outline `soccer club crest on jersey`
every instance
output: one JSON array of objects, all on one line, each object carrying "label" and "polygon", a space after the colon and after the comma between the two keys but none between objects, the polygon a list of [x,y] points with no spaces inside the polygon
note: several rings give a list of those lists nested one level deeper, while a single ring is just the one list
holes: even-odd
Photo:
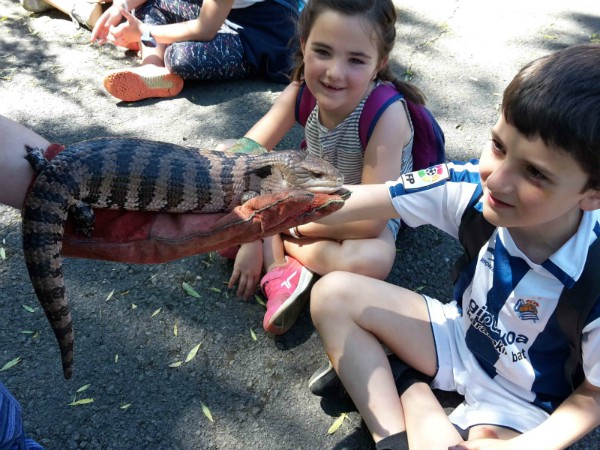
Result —
[{"label": "soccer club crest on jersey", "polygon": [[539,320],[538,311],[539,303],[535,301],[530,299],[526,300],[520,298],[514,306],[514,310],[517,316],[522,320],[528,320],[535,321]]},{"label": "soccer club crest on jersey", "polygon": [[405,189],[418,189],[429,186],[449,178],[449,172],[446,164],[440,164],[431,167],[402,175],[403,185]]}]

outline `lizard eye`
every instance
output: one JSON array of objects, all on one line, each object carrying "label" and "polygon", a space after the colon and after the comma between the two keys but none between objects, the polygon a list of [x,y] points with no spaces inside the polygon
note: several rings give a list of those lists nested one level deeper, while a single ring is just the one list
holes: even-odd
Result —
[{"label": "lizard eye", "polygon": [[320,179],[324,176],[323,175],[322,173],[314,172],[310,171],[311,178],[316,179]]},{"label": "lizard eye", "polygon": [[258,169],[255,173],[258,177],[263,178],[265,178],[271,175],[272,173],[272,167],[270,166],[266,166]]}]

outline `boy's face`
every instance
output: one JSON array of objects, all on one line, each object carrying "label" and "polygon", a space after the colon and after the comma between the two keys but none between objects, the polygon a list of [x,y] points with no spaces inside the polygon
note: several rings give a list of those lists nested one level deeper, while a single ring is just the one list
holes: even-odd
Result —
[{"label": "boy's face", "polygon": [[494,225],[530,231],[544,237],[560,239],[571,235],[576,232],[581,216],[581,210],[590,210],[600,208],[600,192],[591,190],[581,193],[589,177],[573,157],[564,151],[546,146],[540,137],[528,139],[513,126],[507,123],[502,115],[492,130],[492,137],[489,144],[483,152],[480,161],[480,174],[484,189],[483,204],[484,217]]}]

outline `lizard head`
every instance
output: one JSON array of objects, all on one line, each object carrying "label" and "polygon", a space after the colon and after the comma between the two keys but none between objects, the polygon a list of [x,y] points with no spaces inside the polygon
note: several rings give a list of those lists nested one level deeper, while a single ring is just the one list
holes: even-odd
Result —
[{"label": "lizard head", "polygon": [[285,189],[300,189],[318,193],[333,193],[341,189],[343,182],[343,175],[330,163],[321,158],[311,155],[304,151],[273,151],[260,156],[265,158],[264,164],[257,168],[255,174],[261,178],[261,192],[272,192]]}]

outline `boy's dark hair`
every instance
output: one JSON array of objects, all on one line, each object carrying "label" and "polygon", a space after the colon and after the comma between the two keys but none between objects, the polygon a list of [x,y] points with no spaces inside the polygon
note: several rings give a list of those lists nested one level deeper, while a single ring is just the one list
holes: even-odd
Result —
[{"label": "boy's dark hair", "polygon": [[[372,25],[377,37],[377,44],[380,61],[389,56],[395,44],[396,32],[395,26],[397,17],[396,10],[392,0],[310,0],[303,9],[297,24],[297,37],[302,43],[306,41],[316,20],[322,12],[333,11],[348,16],[361,16],[368,24]],[[425,96],[414,84],[398,79],[387,64],[377,73],[377,78],[390,82],[408,99],[419,104],[425,104]],[[292,80],[299,81],[303,79],[304,68],[303,55],[299,45],[294,57],[295,66],[291,76]]]},{"label": "boy's dark hair", "polygon": [[584,189],[600,190],[600,44],[585,44],[570,47],[540,58],[526,65],[515,77],[504,91],[502,111],[507,122],[516,127],[520,133],[528,137],[539,136],[547,146],[560,148],[570,153],[590,177]]}]

